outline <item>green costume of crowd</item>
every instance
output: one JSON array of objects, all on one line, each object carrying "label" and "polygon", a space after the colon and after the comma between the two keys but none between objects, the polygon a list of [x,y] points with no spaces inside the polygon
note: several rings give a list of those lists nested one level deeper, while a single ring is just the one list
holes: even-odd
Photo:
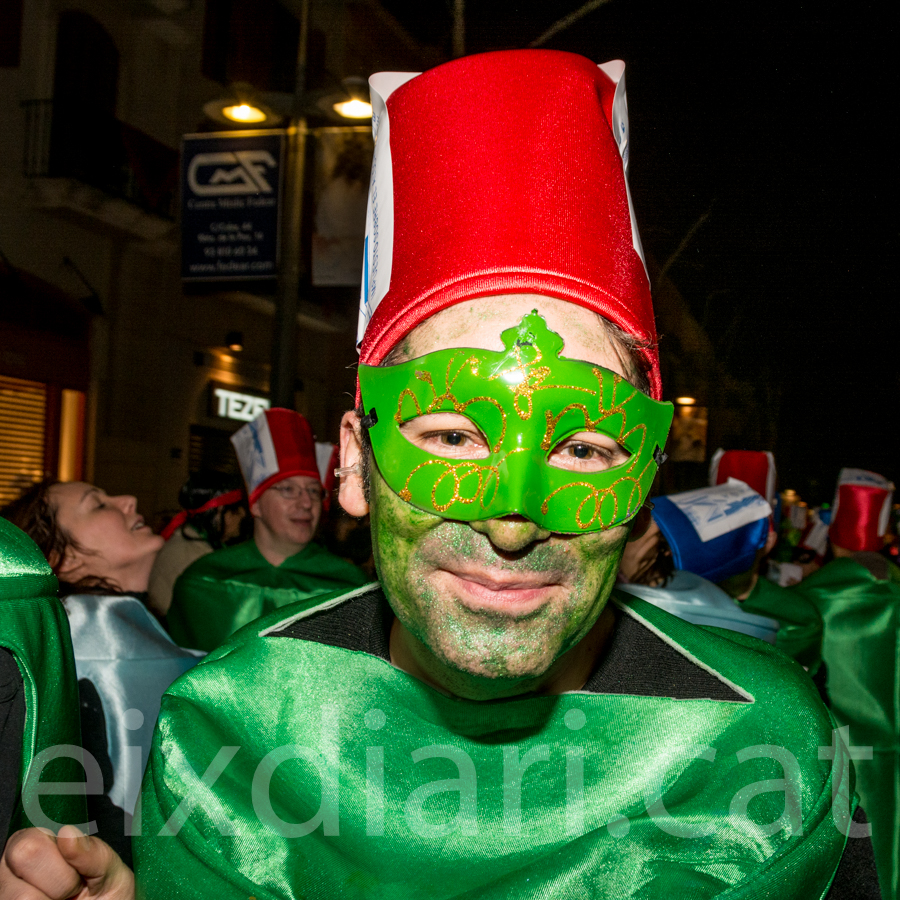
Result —
[{"label": "green costume of crowd", "polygon": [[740,603],[741,608],[749,612],[777,619],[780,625],[776,638],[776,646],[806,668],[812,677],[819,670],[822,660],[823,623],[821,614],[815,604],[801,593],[781,586],[765,578],[759,578],[748,597]]},{"label": "green costume of crowd", "polygon": [[[12,816],[10,832],[32,825],[81,824],[87,822],[84,792],[55,793],[50,783],[81,784],[85,779],[84,769],[75,758],[80,748],[79,708],[74,660],[66,613],[57,597],[58,585],[44,557],[32,540],[6,520],[0,517],[0,646],[12,653],[23,679],[26,712],[19,787],[21,799]],[[72,755],[62,755],[43,766],[38,779],[34,767],[47,758],[45,752],[55,747],[67,747]],[[0,833],[0,847],[7,836]]]},{"label": "green costume of crowd", "polygon": [[172,605],[167,617],[167,628],[178,645],[195,649],[213,650],[238,629],[273,610],[298,601],[310,606],[324,593],[364,585],[369,579],[361,570],[331,553],[314,542],[276,567],[263,558],[254,540],[205,555],[194,563],[176,580]]},{"label": "green costume of crowd", "polygon": [[[134,839],[140,895],[146,900],[206,895],[221,900],[322,898],[432,898],[637,897],[818,898],[825,896],[843,851],[853,789],[846,754],[809,680],[784,655],[744,636],[691,626],[636,598],[617,595],[617,605],[691,660],[736,690],[736,702],[577,692],[504,701],[502,717],[494,705],[446,697],[374,655],[265,633],[310,614],[305,603],[286,608],[245,630],[183,677],[166,695],[143,792],[142,837]],[[322,609],[352,601],[356,591],[344,598],[322,598]]]},{"label": "green costume of crowd", "polygon": [[853,747],[871,747],[872,758],[856,758],[857,789],[872,829],[872,840],[884,897],[900,896],[900,570],[889,564],[887,579],[881,579],[851,558],[834,560],[798,584],[786,589],[761,578],[741,608],[778,619],[781,624],[776,645],[815,674],[824,659],[827,677],[827,690],[834,715],[840,725],[848,727]]},{"label": "green costume of crowd", "polygon": [[900,570],[889,564],[887,579],[880,579],[853,559],[836,559],[791,589],[817,606],[825,623],[823,653],[827,674],[827,688],[833,712],[839,724],[849,726],[852,745],[872,748],[872,758],[856,759],[857,789],[872,827],[872,839],[884,897],[900,897]]}]

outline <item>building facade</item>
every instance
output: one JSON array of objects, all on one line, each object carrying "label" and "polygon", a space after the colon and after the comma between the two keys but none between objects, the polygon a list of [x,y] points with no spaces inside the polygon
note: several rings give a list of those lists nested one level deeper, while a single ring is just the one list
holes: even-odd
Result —
[{"label": "building facade", "polygon": [[[0,243],[0,505],[41,476],[90,480],[112,493],[135,493],[143,513],[157,523],[175,507],[178,489],[192,470],[235,466],[228,438],[269,394],[275,314],[274,284],[216,283],[186,285],[182,283],[179,193],[179,150],[183,135],[218,128],[205,118],[202,108],[236,82],[249,82],[274,109],[290,110],[304,7],[300,0],[20,0],[4,5],[0,33]],[[294,406],[310,419],[319,440],[336,440],[340,415],[353,403],[355,314],[359,285],[316,281],[311,275],[319,135],[336,132],[321,101],[341,88],[341,79],[387,68],[422,69],[441,61],[434,53],[418,46],[376,2],[309,1],[304,102],[312,110],[304,156],[309,165],[304,182]]]}]

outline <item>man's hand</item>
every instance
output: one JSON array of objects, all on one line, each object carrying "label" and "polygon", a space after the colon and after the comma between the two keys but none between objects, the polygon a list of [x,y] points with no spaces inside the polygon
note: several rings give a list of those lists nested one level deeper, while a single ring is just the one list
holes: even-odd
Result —
[{"label": "man's hand", "polygon": [[0,900],[135,900],[134,874],[107,844],[98,838],[85,836],[74,826],[64,826],[57,837],[35,828],[20,831],[10,837],[0,864]]}]

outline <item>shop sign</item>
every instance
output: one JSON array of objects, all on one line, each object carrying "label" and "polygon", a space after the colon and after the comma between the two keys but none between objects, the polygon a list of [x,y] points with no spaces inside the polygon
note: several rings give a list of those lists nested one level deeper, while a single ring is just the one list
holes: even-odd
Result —
[{"label": "shop sign", "polygon": [[211,403],[213,415],[223,418],[246,422],[251,421],[264,411],[270,408],[270,402],[267,398],[234,391],[230,389],[211,384]]},{"label": "shop sign", "polygon": [[284,163],[284,131],[245,132],[185,135],[182,145],[181,187],[182,251],[182,279],[191,282],[218,282],[275,279],[278,273],[280,200]]}]

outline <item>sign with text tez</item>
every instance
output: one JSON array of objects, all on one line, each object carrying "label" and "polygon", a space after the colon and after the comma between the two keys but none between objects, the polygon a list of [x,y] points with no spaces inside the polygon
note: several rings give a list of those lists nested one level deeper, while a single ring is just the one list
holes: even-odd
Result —
[{"label": "sign with text tez", "polygon": [[277,277],[279,246],[279,214],[284,154],[284,133],[279,131],[187,135],[183,138],[181,183],[182,209],[182,278],[186,281],[220,281],[273,279]]}]

